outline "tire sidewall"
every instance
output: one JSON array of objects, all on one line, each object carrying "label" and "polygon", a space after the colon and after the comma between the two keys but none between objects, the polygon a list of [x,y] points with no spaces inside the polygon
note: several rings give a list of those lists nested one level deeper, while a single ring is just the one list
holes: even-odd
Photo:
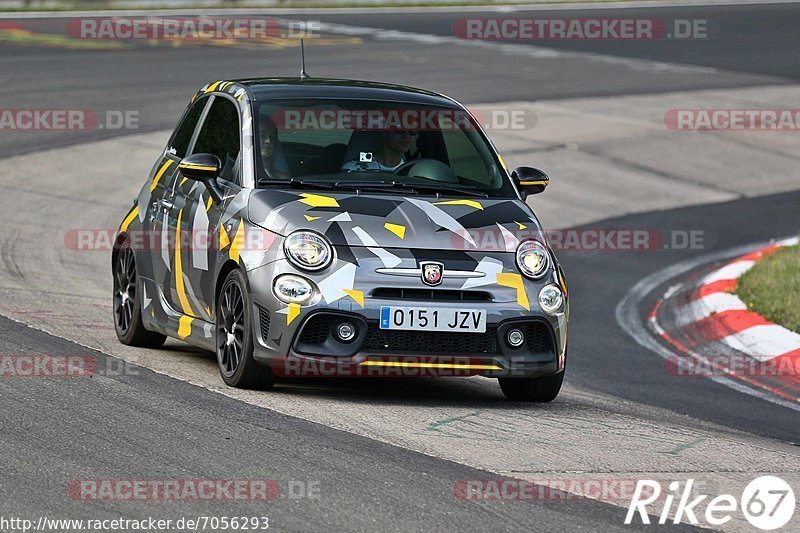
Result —
[{"label": "tire sidewall", "polygon": [[113,314],[115,331],[119,339],[125,343],[131,343],[136,333],[136,325],[140,323],[141,319],[141,311],[140,300],[141,286],[136,255],[131,245],[130,241],[126,239],[120,246],[113,263],[113,282],[112,305],[113,307],[118,288],[117,273],[119,257],[128,248],[133,255],[134,267],[136,274],[136,292],[132,307],[131,318],[128,330],[126,332],[122,332],[119,327],[115,309]]},{"label": "tire sidewall", "polygon": [[[253,362],[252,315],[250,297],[246,278],[240,269],[236,268],[228,274],[221,288],[216,306],[215,335],[215,341],[217,365],[224,381],[229,385],[233,385],[243,380],[243,375],[251,367]],[[242,352],[239,365],[234,373],[227,377],[222,370],[220,344],[216,337],[219,333],[221,315],[220,311],[225,291],[232,283],[236,283],[241,291],[243,300],[244,330]]]}]

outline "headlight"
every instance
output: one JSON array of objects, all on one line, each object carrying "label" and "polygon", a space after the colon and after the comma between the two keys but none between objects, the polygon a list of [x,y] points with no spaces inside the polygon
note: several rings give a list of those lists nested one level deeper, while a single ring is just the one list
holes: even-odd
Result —
[{"label": "headlight", "polygon": [[328,242],[322,235],[309,231],[298,231],[288,236],[284,244],[285,253],[288,259],[296,266],[303,269],[315,271],[326,268],[330,263],[332,259],[332,255],[331,246]]},{"label": "headlight", "polygon": [[563,296],[560,288],[553,284],[548,284],[539,291],[539,303],[542,309],[547,313],[552,315],[557,313],[563,305]]},{"label": "headlight", "polygon": [[273,287],[273,292],[277,298],[286,303],[294,303],[301,304],[305,303],[311,299],[313,295],[313,287],[311,282],[299,276],[290,274],[285,274],[276,278]]},{"label": "headlight", "polygon": [[548,270],[550,263],[549,255],[544,245],[537,241],[533,240],[528,240],[521,243],[518,247],[516,254],[516,259],[517,265],[521,272],[526,276],[533,279],[541,278]]}]

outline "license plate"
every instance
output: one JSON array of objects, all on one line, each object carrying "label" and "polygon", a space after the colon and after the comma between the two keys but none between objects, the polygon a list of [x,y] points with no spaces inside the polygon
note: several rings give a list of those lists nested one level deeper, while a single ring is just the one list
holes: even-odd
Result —
[{"label": "license plate", "polygon": [[462,332],[481,333],[486,332],[486,311],[479,309],[436,309],[413,307],[381,306],[380,328],[385,329]]}]

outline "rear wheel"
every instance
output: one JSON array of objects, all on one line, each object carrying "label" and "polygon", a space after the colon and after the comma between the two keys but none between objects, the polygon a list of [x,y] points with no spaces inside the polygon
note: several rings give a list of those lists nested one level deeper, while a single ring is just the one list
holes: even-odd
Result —
[{"label": "rear wheel", "polygon": [[241,271],[235,268],[227,276],[218,297],[216,319],[216,339],[218,368],[225,383],[232,387],[249,389],[270,388],[276,380],[269,367],[258,364],[253,357],[252,324],[251,310],[246,281]]},{"label": "rear wheel", "polygon": [[516,401],[537,402],[549,402],[555,399],[559,393],[563,382],[565,372],[563,371],[556,374],[532,378],[498,378],[501,389],[508,400]]},{"label": "rear wheel", "polygon": [[165,341],[167,337],[159,333],[146,330],[141,319],[141,305],[139,296],[137,271],[135,257],[130,242],[126,240],[121,244],[113,264],[113,303],[115,330],[118,338],[123,344],[140,347],[160,347]]}]

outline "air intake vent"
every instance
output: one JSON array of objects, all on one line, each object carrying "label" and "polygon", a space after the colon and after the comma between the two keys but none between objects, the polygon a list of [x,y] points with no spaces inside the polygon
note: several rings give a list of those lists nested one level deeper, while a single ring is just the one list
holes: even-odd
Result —
[{"label": "air intake vent", "polygon": [[371,297],[379,299],[396,300],[422,300],[445,301],[491,301],[491,297],[487,292],[479,291],[466,291],[435,289],[399,288],[376,288],[371,293]]},{"label": "air intake vent", "polygon": [[534,322],[527,325],[525,334],[527,345],[529,351],[535,353],[547,352],[553,350],[553,344],[550,330],[547,325],[541,322]]},{"label": "air intake vent", "polygon": [[265,342],[269,341],[269,337],[270,323],[271,319],[269,311],[260,306],[257,306],[259,313],[259,319],[260,325],[261,335]]},{"label": "air intake vent", "polygon": [[498,350],[494,328],[487,328],[486,333],[463,333],[392,330],[382,330],[376,325],[370,325],[368,330],[367,337],[363,346],[364,350],[376,352],[392,352],[434,354],[457,354],[464,355],[487,354],[497,354]]}]

